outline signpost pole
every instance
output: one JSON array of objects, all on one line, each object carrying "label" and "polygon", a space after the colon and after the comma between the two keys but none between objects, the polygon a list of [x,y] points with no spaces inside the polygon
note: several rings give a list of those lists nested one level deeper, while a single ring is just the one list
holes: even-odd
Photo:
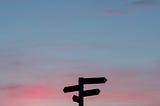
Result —
[{"label": "signpost pole", "polygon": [[84,90],[83,82],[83,78],[81,76],[79,79],[79,98],[80,102],[79,100],[79,106],[83,106],[84,102],[83,97],[83,88]]}]

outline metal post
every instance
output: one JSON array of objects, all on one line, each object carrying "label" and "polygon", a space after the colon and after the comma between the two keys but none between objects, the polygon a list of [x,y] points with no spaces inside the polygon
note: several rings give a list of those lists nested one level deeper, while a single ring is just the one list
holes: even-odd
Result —
[{"label": "metal post", "polygon": [[83,82],[83,78],[81,77],[79,77],[79,98],[80,102],[79,100],[79,106],[83,106],[84,102],[83,97],[83,88],[84,90]]}]

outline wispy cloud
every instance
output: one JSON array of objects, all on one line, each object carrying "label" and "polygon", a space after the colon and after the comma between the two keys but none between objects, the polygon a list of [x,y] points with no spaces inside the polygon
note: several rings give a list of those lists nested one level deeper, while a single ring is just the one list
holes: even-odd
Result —
[{"label": "wispy cloud", "polygon": [[54,91],[51,87],[43,85],[10,85],[8,86],[0,87],[0,93],[2,93],[2,92],[6,94],[8,98],[17,99],[45,99],[50,97],[54,97],[55,94],[58,94],[54,92]]},{"label": "wispy cloud", "polygon": [[8,86],[0,87],[0,91],[5,91],[17,89],[23,87],[22,85],[10,85]]},{"label": "wispy cloud", "polygon": [[[100,97],[95,97],[96,101],[109,102],[132,102],[134,101],[139,102],[144,101],[152,102],[151,99],[159,99],[158,96],[158,91],[160,88],[160,84],[159,86],[157,80],[160,80],[159,75],[159,67],[154,69],[146,70],[146,68],[144,69],[137,68],[131,69],[133,68],[118,67],[114,66],[114,68],[104,67],[103,66],[92,61],[79,60],[58,59],[60,58],[54,59],[49,58],[51,59],[42,60],[37,59],[39,60],[30,59],[25,61],[24,58],[22,62],[24,65],[33,62],[34,64],[31,69],[30,68],[31,73],[27,70],[25,75],[25,71],[21,73],[19,72],[15,74],[19,76],[26,75],[29,80],[26,84],[22,82],[22,84],[16,84],[5,86],[1,86],[0,89],[0,99],[5,97],[1,96],[3,95],[7,98],[13,99],[19,101],[23,99],[31,100],[35,100],[39,99],[44,100],[52,99],[56,100],[56,99],[64,101],[69,100],[67,101],[72,101],[70,96],[73,96],[70,94],[67,95],[62,92],[63,87],[69,85],[73,84],[77,84],[77,80],[79,76],[90,77],[105,76],[108,78],[108,82],[106,84],[99,86],[102,91],[99,96]],[[40,74],[34,74],[34,68],[36,64],[40,64],[37,66],[39,67],[45,64],[55,63],[56,65],[60,64],[60,68],[58,65],[58,68],[53,71],[47,71],[48,68],[39,70],[38,69],[36,73],[42,73]],[[29,79],[31,77],[28,76],[33,76],[35,79]],[[94,98],[91,97],[90,99],[92,102]],[[13,80],[15,79],[11,79],[7,78],[6,80]],[[24,79],[24,77],[22,77],[18,80]],[[49,69],[53,70],[54,69],[50,67]],[[62,64],[67,64],[66,66]],[[19,67],[19,64],[16,66]],[[93,88],[96,86],[95,84]]]},{"label": "wispy cloud", "polygon": [[122,16],[129,15],[137,12],[134,10],[136,9],[135,6],[138,7],[145,7],[149,8],[154,7],[159,7],[160,5],[160,1],[158,0],[135,0],[137,1],[132,1],[126,4],[124,4],[122,8],[118,8],[108,9],[104,11],[106,14],[114,16]]},{"label": "wispy cloud", "polygon": [[137,6],[154,6],[158,4],[159,4],[159,0],[136,0],[138,1],[134,1],[130,4],[132,5]]},{"label": "wispy cloud", "polygon": [[153,97],[155,99],[157,99],[158,98],[157,93],[158,93],[157,90],[160,89],[160,87],[158,83],[156,83],[158,77],[157,73],[158,75],[157,71],[152,72],[152,76],[149,70],[139,69],[133,69],[120,68],[116,69],[111,69],[109,73],[110,79],[108,83],[108,89],[106,86],[106,91],[109,91],[103,94],[101,99],[106,98],[104,99],[110,101],[125,102],[123,101],[130,102],[134,102],[132,101],[141,102],[147,102],[145,101],[152,102]]},{"label": "wispy cloud", "polygon": [[[76,82],[79,76],[88,77],[106,76],[108,80],[108,81],[106,84],[99,86],[102,87],[102,92],[96,100],[99,101],[119,102],[134,102],[132,101],[141,102],[145,102],[147,101],[152,102],[152,98],[157,99],[159,95],[157,95],[158,91],[159,88],[160,90],[160,86],[157,81],[158,79],[159,81],[159,72],[155,70],[152,69],[152,73],[151,70],[149,70],[141,68],[133,68],[135,69],[129,68],[105,68],[105,69],[101,67],[98,65],[95,64],[91,66],[93,67],[87,66],[89,67],[82,67],[78,69],[74,69],[76,70],[80,70],[77,72],[72,72],[62,73],[58,76],[61,76],[62,79],[66,79],[64,80],[60,80],[58,81],[59,85],[63,85],[63,86],[67,84],[74,84],[78,83]],[[47,78],[50,80],[54,80],[54,78],[51,73],[49,76],[42,78]],[[95,98],[91,98],[92,100]],[[98,70],[99,72],[96,71]]]},{"label": "wispy cloud", "polygon": [[[103,85],[98,86],[101,90],[100,96],[96,97],[91,97],[86,100],[92,102],[95,100],[98,102],[110,102],[119,103],[119,102],[123,103],[136,102],[136,103],[140,102],[149,103],[151,104],[153,99],[155,100],[158,99],[160,86],[156,80],[159,80],[159,68],[151,71],[152,70],[149,70],[137,68],[131,69],[133,68],[125,68],[119,67],[109,68],[101,67],[101,65],[91,63],[90,65],[89,63],[85,65],[87,67],[83,66],[74,69],[79,71],[69,71],[57,74],[53,73],[46,73],[46,76],[39,77],[38,80],[34,81],[33,80],[34,84],[28,84],[20,85],[16,84],[5,86],[1,86],[0,89],[0,94],[6,95],[6,98],[9,98],[16,101],[29,100],[35,100],[39,99],[44,100],[49,100],[49,99],[66,101],[72,102],[71,98],[72,94],[64,94],[62,91],[63,87],[68,85],[77,84],[77,80],[79,76],[90,77],[104,76],[107,77],[108,81],[106,84],[101,84]],[[96,85],[92,86],[90,87],[96,87]],[[88,89],[88,84],[87,87]]]},{"label": "wispy cloud", "polygon": [[130,11],[123,9],[112,9],[108,10],[105,10],[104,13],[109,15],[122,16],[127,15],[132,13],[132,11]]},{"label": "wispy cloud", "polygon": [[67,42],[69,43],[61,42],[33,42],[31,46],[35,48],[41,48],[42,46],[42,48],[46,47],[53,48],[72,48],[70,49],[77,48],[84,48],[99,49],[104,49],[109,48],[109,45],[105,45],[102,43],[97,43],[93,42],[87,43],[73,43]]}]

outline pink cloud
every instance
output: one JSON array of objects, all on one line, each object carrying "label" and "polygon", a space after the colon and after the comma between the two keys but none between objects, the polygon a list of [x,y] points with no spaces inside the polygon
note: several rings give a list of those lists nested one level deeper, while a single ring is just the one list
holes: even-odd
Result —
[{"label": "pink cloud", "polygon": [[[86,89],[91,88],[98,88],[102,89],[100,95],[93,97],[88,97],[88,101],[93,101],[114,102],[116,103],[121,102],[141,102],[150,103],[151,105],[153,99],[156,100],[160,99],[159,96],[159,92],[160,86],[158,80],[160,80],[159,75],[159,68],[152,69],[144,68],[128,68],[116,67],[112,68],[104,67],[100,65],[93,62],[86,62],[86,61],[82,64],[83,61],[77,61],[80,65],[71,70],[68,70],[74,67],[66,68],[62,67],[63,72],[60,70],[52,71],[49,73],[45,73],[44,75],[36,76],[33,82],[35,82],[34,83],[23,85],[12,85],[1,87],[0,86],[0,91],[1,95],[3,91],[4,97],[18,100],[26,99],[30,100],[41,99],[46,99],[61,100],[67,102],[72,102],[71,98],[73,94],[76,94],[76,92],[65,94],[64,94],[62,90],[64,86],[72,85],[77,84],[78,78],[79,76],[88,77],[94,77],[103,76],[107,77],[108,80],[106,84],[98,85],[86,85]],[[68,61],[66,60],[62,62],[63,64]],[[70,61],[72,63],[76,61]]]},{"label": "pink cloud", "polygon": [[18,89],[18,93],[17,91],[10,96],[17,98],[34,99],[39,98],[43,99],[51,96],[51,90],[44,86],[27,86],[29,87],[25,87]]},{"label": "pink cloud", "polygon": [[[100,87],[102,86],[102,98],[96,98],[99,100],[103,100],[120,101],[124,101],[122,102],[129,101],[149,101],[153,99],[151,98],[157,99],[159,95],[156,93],[158,93],[158,89],[160,89],[160,86],[158,82],[157,82],[159,78],[159,71],[155,71],[160,69],[153,70],[153,69],[148,70],[144,68],[107,68],[105,69],[101,67],[96,65],[91,65],[93,66],[86,69],[83,69],[82,67],[81,71],[85,70],[83,71],[85,72],[81,72],[80,76],[90,77],[101,76],[105,76],[108,78],[108,82],[106,84],[102,85],[100,85]],[[72,76],[74,76],[73,74]]]},{"label": "pink cloud", "polygon": [[[148,70],[141,68],[134,69],[128,68],[109,68],[102,72],[94,71],[90,68],[84,69],[84,73],[82,68],[81,72],[75,72],[61,73],[60,77],[64,79],[58,82],[59,83],[63,84],[60,86],[63,87],[67,85],[77,84],[77,81],[79,76],[88,77],[92,77],[105,76],[108,78],[108,82],[106,84],[98,85],[86,85],[86,89],[90,88],[97,88],[97,87],[101,89],[101,94],[96,97],[88,97],[87,100],[91,101],[96,100],[98,103],[98,101],[109,102],[137,102],[152,103],[152,100],[159,99],[160,92],[159,94],[159,92],[160,86],[157,81],[158,79],[160,80],[158,76],[159,74],[155,70],[151,72]],[[96,70],[103,70],[98,65],[97,69],[95,64],[93,67]],[[64,96],[67,95],[71,95],[72,97],[72,94],[64,94]],[[51,77],[50,81],[52,79]]]},{"label": "pink cloud", "polygon": [[134,70],[132,69],[113,69],[111,73],[111,71],[107,74],[109,74],[109,78],[108,83],[107,83],[105,88],[103,88],[102,94],[98,99],[103,100],[101,101],[119,102],[137,102],[152,103],[152,100],[160,99],[159,94],[160,96],[158,89],[160,89],[160,84],[159,86],[157,78],[159,78],[156,71],[151,73],[147,71],[146,72],[139,69],[140,70],[136,69]]},{"label": "pink cloud", "polygon": [[54,98],[58,95],[56,91],[54,91],[54,88],[49,86],[43,85],[38,85],[34,84],[36,85],[13,85],[2,87],[0,89],[0,93],[3,93],[7,98],[18,99],[43,99],[50,98]]},{"label": "pink cloud", "polygon": [[0,91],[6,91],[16,89],[23,87],[22,85],[8,85],[10,86],[0,87]]}]

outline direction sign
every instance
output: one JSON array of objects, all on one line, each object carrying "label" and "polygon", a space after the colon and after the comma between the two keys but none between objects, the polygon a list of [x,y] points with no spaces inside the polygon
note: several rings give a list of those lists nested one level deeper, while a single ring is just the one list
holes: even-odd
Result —
[{"label": "direction sign", "polygon": [[99,84],[104,83],[108,80],[104,77],[98,77],[96,78],[83,78],[83,84]]},{"label": "direction sign", "polygon": [[83,92],[83,97],[90,96],[97,95],[101,92],[100,91],[99,89],[93,89],[91,90],[87,90]]},{"label": "direction sign", "polygon": [[66,87],[63,89],[64,93],[76,91],[78,91],[79,87],[78,85],[73,85],[75,86],[70,86]]},{"label": "direction sign", "polygon": [[104,77],[89,78],[87,78],[79,77],[78,85],[68,86],[69,87],[64,87],[63,92],[64,90],[64,93],[76,91],[78,91],[78,96],[75,95],[72,97],[73,101],[78,103],[80,105],[78,106],[83,106],[84,102],[84,97],[89,96],[97,95],[101,92],[100,91],[99,89],[95,89],[87,90],[84,91],[84,84],[99,84],[104,83],[108,80]]},{"label": "direction sign", "polygon": [[78,96],[74,95],[72,98],[74,102],[80,103],[78,102],[80,102],[80,98]]}]

